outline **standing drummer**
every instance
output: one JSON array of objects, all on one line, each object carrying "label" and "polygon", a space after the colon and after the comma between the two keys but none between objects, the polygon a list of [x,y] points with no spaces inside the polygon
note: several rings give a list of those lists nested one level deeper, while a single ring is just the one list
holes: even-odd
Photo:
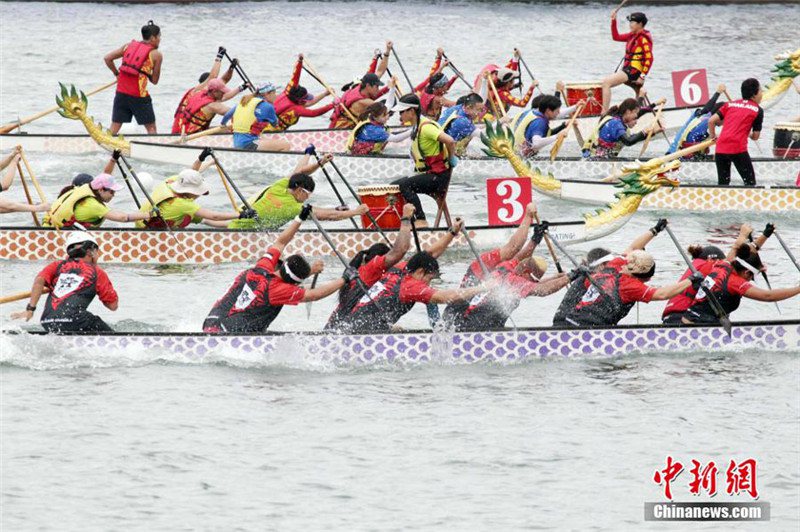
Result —
[{"label": "standing drummer", "polygon": [[602,83],[602,113],[606,113],[610,107],[611,97],[611,89],[617,85],[626,84],[634,89],[637,98],[653,63],[653,44],[652,35],[645,29],[648,19],[644,13],[636,12],[628,16],[630,32],[622,34],[618,33],[617,24],[618,7],[611,12],[611,30],[613,41],[626,42],[625,51],[621,70],[614,73],[604,79]]}]

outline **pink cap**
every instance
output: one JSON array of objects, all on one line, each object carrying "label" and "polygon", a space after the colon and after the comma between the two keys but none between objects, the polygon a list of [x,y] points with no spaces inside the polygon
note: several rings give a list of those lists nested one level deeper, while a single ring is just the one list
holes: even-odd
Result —
[{"label": "pink cap", "polygon": [[122,189],[123,185],[117,183],[115,179],[112,175],[106,173],[102,173],[93,178],[90,185],[92,189],[97,190],[104,189],[108,189],[118,191]]},{"label": "pink cap", "polygon": [[208,91],[221,91],[224,93],[229,91],[228,87],[225,84],[222,80],[218,78],[214,78],[207,83]]}]

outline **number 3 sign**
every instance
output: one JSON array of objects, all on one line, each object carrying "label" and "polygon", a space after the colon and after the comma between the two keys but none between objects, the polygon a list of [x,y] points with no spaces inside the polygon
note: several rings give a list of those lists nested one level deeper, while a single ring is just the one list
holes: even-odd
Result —
[{"label": "number 3 sign", "polygon": [[674,97],[677,107],[698,106],[702,105],[709,99],[709,94],[707,78],[707,74],[705,69],[696,69],[692,70],[688,70],[672,72],[672,78]]},{"label": "number 3 sign", "polygon": [[532,201],[532,190],[530,178],[524,177],[491,178],[486,180],[489,226],[501,226],[516,225],[520,223],[524,215],[526,206]]}]

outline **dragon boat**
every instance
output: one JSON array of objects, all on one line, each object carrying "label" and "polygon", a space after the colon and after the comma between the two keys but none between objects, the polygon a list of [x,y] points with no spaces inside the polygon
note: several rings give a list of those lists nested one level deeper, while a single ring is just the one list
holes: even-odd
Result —
[{"label": "dragon boat", "polygon": [[548,357],[612,357],[638,354],[755,351],[781,352],[800,348],[800,320],[734,323],[730,338],[720,326],[688,326],[638,325],[591,329],[532,328],[475,332],[419,331],[394,332],[388,334],[344,335],[320,333],[285,333],[273,332],[249,335],[210,335],[202,333],[121,333],[62,335],[57,336],[6,330],[0,337],[5,353],[11,346],[23,352],[43,348],[56,341],[62,357],[90,352],[100,356],[119,357],[121,353],[150,353],[159,360],[196,364],[219,362],[221,353],[228,358],[247,357],[269,364],[271,357],[285,362],[290,355],[292,361],[364,367],[388,365],[500,363],[510,364]]},{"label": "dragon boat", "polygon": [[[619,169],[618,183],[591,180],[557,179],[551,174],[532,167],[514,151],[514,136],[508,129],[502,126],[495,128],[488,124],[486,131],[482,136],[486,154],[492,157],[503,158],[509,162],[518,176],[531,178],[533,189],[548,197],[585,203],[608,203],[618,196],[620,183],[627,192],[627,200],[615,203],[613,210],[620,212],[628,208],[638,209],[640,205],[651,208],[675,210],[716,211],[738,211],[775,212],[800,210],[800,188],[795,186],[776,186],[764,185],[752,187],[704,185],[682,185],[677,188],[654,188],[652,178],[678,169],[681,163],[676,160],[667,161],[666,157],[628,164]],[[638,191],[644,194],[636,205],[630,204]],[[797,162],[793,161],[794,172],[797,170]]]},{"label": "dragon boat", "polygon": [[772,70],[773,74],[770,81],[767,85],[762,98],[761,106],[766,109],[773,107],[781,100],[800,74],[800,47],[794,51],[787,51],[775,56],[776,63]]}]

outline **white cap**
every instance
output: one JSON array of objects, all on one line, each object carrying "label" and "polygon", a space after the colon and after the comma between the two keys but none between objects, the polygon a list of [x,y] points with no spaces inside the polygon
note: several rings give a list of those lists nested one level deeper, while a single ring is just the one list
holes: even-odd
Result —
[{"label": "white cap", "polygon": [[79,230],[71,230],[66,238],[65,246],[65,250],[68,250],[71,246],[84,243],[85,242],[91,242],[98,246],[96,239],[89,233],[85,231]]},{"label": "white cap", "polygon": [[138,172],[137,175],[138,178],[144,188],[149,191],[153,189],[154,179],[150,173],[144,172]]},{"label": "white cap", "polygon": [[205,184],[203,176],[197,171],[192,169],[185,169],[178,174],[177,179],[170,184],[170,188],[176,193],[181,194],[192,194],[198,196],[206,195],[209,194],[209,187]]}]

